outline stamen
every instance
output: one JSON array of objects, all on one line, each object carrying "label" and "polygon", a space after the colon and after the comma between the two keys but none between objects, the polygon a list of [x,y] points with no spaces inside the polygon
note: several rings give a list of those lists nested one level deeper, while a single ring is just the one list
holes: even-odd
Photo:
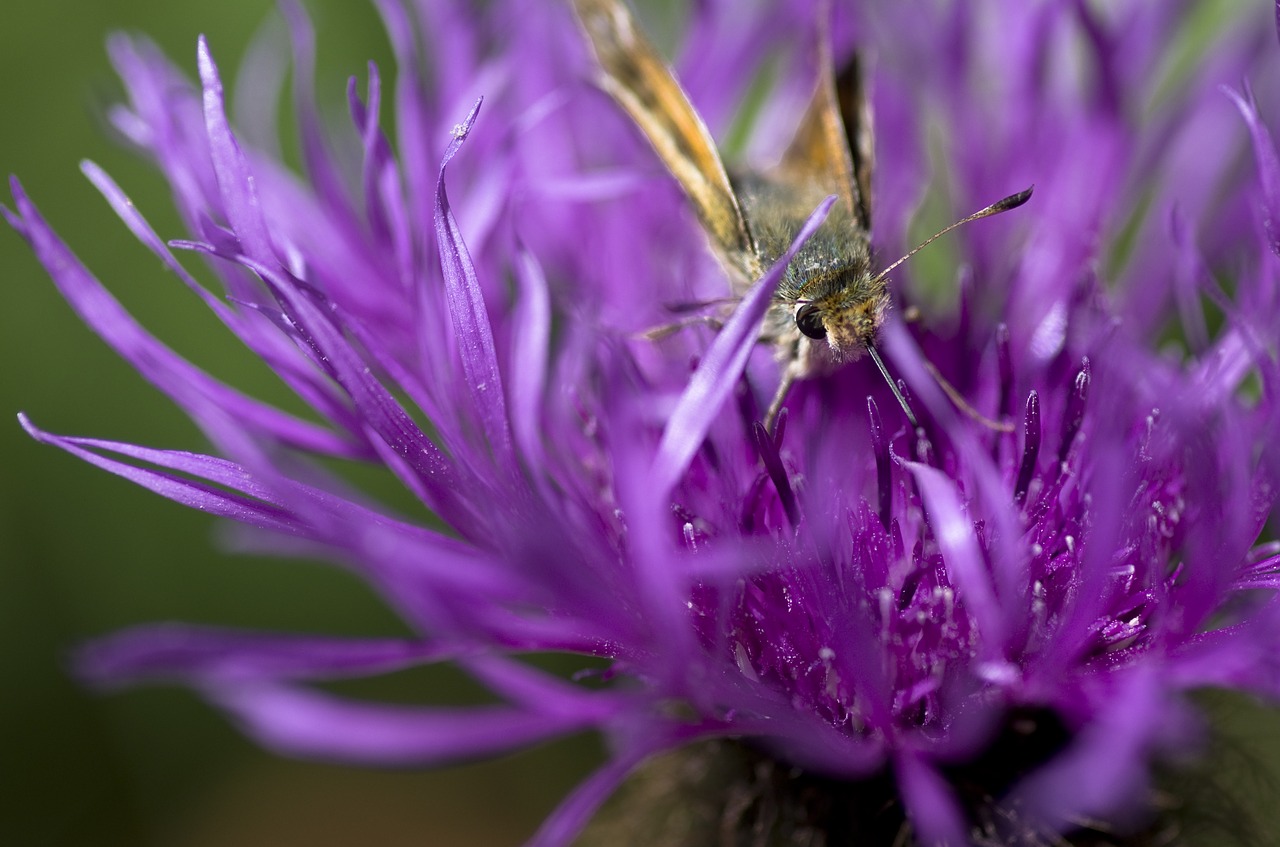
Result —
[{"label": "stamen", "polygon": [[1024,420],[1024,450],[1015,486],[1015,500],[1020,507],[1024,502],[1029,488],[1031,479],[1034,474],[1041,442],[1041,427],[1040,406],[1037,392],[1033,389],[1028,396]]},{"label": "stamen", "polygon": [[908,572],[899,593],[897,611],[904,611],[909,608],[916,595],[919,586],[925,574],[924,570],[917,567]]},{"label": "stamen", "polygon": [[1076,378],[1074,388],[1068,399],[1063,421],[1063,437],[1059,447],[1058,456],[1059,465],[1065,460],[1068,452],[1082,424],[1091,376],[1090,360],[1086,357],[1082,362],[1082,367]]},{"label": "stamen", "polygon": [[1008,419],[1012,414],[1013,367],[1009,329],[1006,324],[1002,322],[997,326],[995,336],[1000,389],[997,408],[999,416],[1003,419]]},{"label": "stamen", "polygon": [[883,527],[889,529],[892,505],[891,469],[888,439],[885,437],[881,420],[874,399],[868,396],[867,400],[870,422],[870,434],[877,468],[878,510],[880,520]]},{"label": "stamen", "polygon": [[794,529],[798,525],[799,517],[795,496],[779,454],[778,447],[763,424],[758,422],[752,426],[758,453],[779,496],[780,502],[789,522]]}]

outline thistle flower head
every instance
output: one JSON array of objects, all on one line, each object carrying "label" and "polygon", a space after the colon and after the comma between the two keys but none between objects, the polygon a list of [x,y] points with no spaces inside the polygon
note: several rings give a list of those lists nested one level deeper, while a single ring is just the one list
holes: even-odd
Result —
[{"label": "thistle flower head", "polygon": [[[305,175],[241,141],[226,119],[219,70],[202,40],[194,86],[143,41],[114,38],[110,51],[129,93],[114,122],[167,176],[190,233],[167,243],[101,169],[83,168],[129,229],[313,410],[302,419],[215,379],[139,327],[52,231],[15,180],[9,218],[89,325],[190,415],[213,445],[207,455],[52,434],[21,418],[29,433],[168,498],[239,522],[254,540],[329,557],[363,576],[416,632],[412,639],[343,639],[166,625],[138,627],[85,648],[79,669],[101,681],[177,680],[195,686],[265,745],[292,755],[366,763],[427,765],[495,753],[589,728],[607,737],[612,757],[547,820],[534,843],[567,844],[617,785],[653,755],[705,738],[732,738],[784,763],[845,782],[889,773],[912,832],[927,845],[1071,833],[1083,820],[1140,823],[1150,764],[1184,747],[1195,722],[1184,693],[1210,685],[1280,696],[1280,553],[1262,540],[1277,484],[1280,163],[1260,110],[1241,78],[1274,90],[1276,46],[1248,15],[1220,25],[1211,40],[1185,32],[1191,3],[984,2],[947,11],[926,3],[866,3],[834,19],[835,52],[871,54],[877,142],[874,249],[900,256],[944,194],[960,214],[1034,181],[1037,195],[1025,209],[956,232],[931,274],[927,256],[894,272],[896,307],[880,341],[921,422],[914,430],[865,360],[797,385],[773,434],[758,423],[779,371],[756,337],[787,258],[757,282],[716,333],[699,326],[654,342],[636,336],[672,319],[671,305],[723,298],[726,285],[674,187],[615,106],[587,83],[587,57],[566,11],[532,16],[523,2],[417,4],[378,2],[400,70],[389,87],[376,67],[347,91],[358,158],[345,160],[320,125],[310,85],[311,35],[301,9],[288,4]],[[711,127],[726,128],[766,55],[776,59],[776,82],[758,103],[744,156],[777,155],[810,83],[814,3],[699,3],[676,68]],[[475,708],[397,707],[341,698],[309,683],[452,661],[492,689],[497,703]],[[381,465],[422,503],[411,515],[363,500],[314,462],[330,456]],[[606,659],[605,684],[561,679],[520,660],[546,650]],[[1010,425],[993,428],[959,411],[927,364],[982,415]],[[208,261],[199,280],[175,254],[191,250]],[[384,134],[384,101],[394,105],[396,137]]]}]

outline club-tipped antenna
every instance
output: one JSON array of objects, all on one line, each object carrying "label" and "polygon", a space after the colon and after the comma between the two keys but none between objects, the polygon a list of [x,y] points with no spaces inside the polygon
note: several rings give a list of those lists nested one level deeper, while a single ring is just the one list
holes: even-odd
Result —
[{"label": "club-tipped antenna", "polygon": [[1032,196],[1034,185],[1022,191],[1006,197],[950,225],[931,236],[880,272],[874,282],[881,281],[893,270],[915,255],[934,241],[963,225],[976,220],[1001,213],[1021,206]]},{"label": "club-tipped antenna", "polygon": [[[1026,203],[1032,195],[1034,189],[1033,185],[1022,191],[1008,196],[950,225],[931,236],[880,272],[874,282],[880,282],[893,270],[915,255],[934,241],[967,223],[1014,209]],[[997,431],[1007,431],[1007,424],[989,420],[976,411],[942,376],[927,360],[926,365],[930,373],[938,382],[952,402],[966,414],[983,424]],[[918,428],[919,424],[906,399],[873,345],[867,345],[867,352],[885,380],[913,428]]]},{"label": "club-tipped antenna", "polygon": [[919,424],[906,399],[881,358],[874,346],[868,344],[867,349],[868,354],[875,364],[897,400],[914,430],[919,428]]}]

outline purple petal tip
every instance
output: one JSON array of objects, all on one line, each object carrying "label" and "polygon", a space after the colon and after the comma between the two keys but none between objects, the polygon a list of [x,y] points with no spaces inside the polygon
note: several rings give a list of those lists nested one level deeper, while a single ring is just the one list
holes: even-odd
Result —
[{"label": "purple petal tip", "polygon": [[458,142],[465,140],[469,134],[477,118],[484,99],[482,95],[476,101],[467,116],[462,123],[455,126],[452,132],[454,139]]}]

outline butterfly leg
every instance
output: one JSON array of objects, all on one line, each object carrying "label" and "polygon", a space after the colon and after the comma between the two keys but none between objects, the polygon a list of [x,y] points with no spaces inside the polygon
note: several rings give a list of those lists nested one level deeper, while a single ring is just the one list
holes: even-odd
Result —
[{"label": "butterfly leg", "polygon": [[767,432],[772,436],[777,418],[792,386],[799,377],[799,370],[792,364],[784,369],[779,386],[771,402],[764,419],[763,424]]},{"label": "butterfly leg", "polygon": [[1009,421],[996,421],[986,417],[968,402],[960,392],[942,374],[928,359],[923,359],[922,363],[928,372],[957,409],[981,425],[996,432],[1009,433],[1014,432],[1014,427]]},{"label": "butterfly leg", "polygon": [[723,326],[723,320],[715,316],[701,315],[682,319],[668,324],[659,325],[639,333],[639,337],[652,341],[657,341],[668,337],[691,326],[704,325],[711,327],[714,331],[719,331]]}]

